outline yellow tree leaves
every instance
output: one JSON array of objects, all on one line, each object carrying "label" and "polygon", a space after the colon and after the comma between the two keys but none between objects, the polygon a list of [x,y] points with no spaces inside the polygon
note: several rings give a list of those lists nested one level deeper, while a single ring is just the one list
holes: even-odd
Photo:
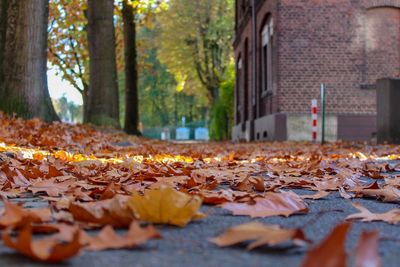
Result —
[{"label": "yellow tree leaves", "polygon": [[193,196],[177,191],[170,187],[163,186],[159,188],[146,190],[143,196],[140,195],[135,191],[129,201],[129,206],[137,216],[141,220],[154,223],[163,224],[170,224],[182,227],[184,226],[192,220],[203,218],[205,215],[199,212],[202,202],[201,198],[197,196]]},{"label": "yellow tree leaves", "polygon": [[271,246],[280,244],[289,241],[293,241],[295,244],[302,245],[308,242],[302,230],[298,229],[283,229],[277,225],[268,225],[257,222],[248,223],[236,226],[229,229],[221,235],[216,237],[209,240],[219,246],[224,247],[234,245],[246,241],[252,241],[246,248],[250,250],[264,245],[269,245]]}]

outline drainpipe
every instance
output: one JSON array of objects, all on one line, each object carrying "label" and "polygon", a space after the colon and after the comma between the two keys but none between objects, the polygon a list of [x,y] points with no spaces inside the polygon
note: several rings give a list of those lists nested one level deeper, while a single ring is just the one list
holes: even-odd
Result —
[{"label": "drainpipe", "polygon": [[256,0],[252,0],[252,37],[253,43],[252,54],[253,62],[252,81],[253,79],[252,86],[252,110],[250,118],[251,119],[250,124],[250,140],[254,140],[255,135],[254,130],[255,132],[254,122],[256,115],[256,104],[257,90],[256,86],[257,84],[256,80],[257,76],[257,29],[256,22],[257,24],[256,13]]}]

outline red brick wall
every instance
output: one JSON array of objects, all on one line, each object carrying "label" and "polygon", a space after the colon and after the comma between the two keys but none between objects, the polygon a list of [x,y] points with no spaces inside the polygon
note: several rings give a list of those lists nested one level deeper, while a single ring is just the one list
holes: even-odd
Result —
[{"label": "red brick wall", "polygon": [[381,77],[394,76],[400,76],[400,8],[394,8],[383,7],[379,8],[373,8],[368,10],[366,16],[366,47],[365,45],[366,53],[366,78],[368,83],[374,83],[377,76]]},{"label": "red brick wall", "polygon": [[[311,99],[320,97],[319,92],[320,83],[327,83],[327,111],[332,114],[347,114],[352,115],[376,114],[376,91],[370,88],[376,79],[386,76],[398,76],[400,65],[400,0],[266,0],[257,2],[261,3],[257,6],[257,32],[258,36],[257,51],[260,56],[260,35],[266,15],[270,14],[274,21],[274,32],[273,79],[277,89],[275,95],[269,96],[260,96],[261,76],[257,75],[256,110],[252,109],[252,39],[250,11],[244,14],[245,18],[240,18],[241,24],[237,26],[236,38],[234,43],[236,59],[240,53],[243,59],[245,38],[249,40],[248,60],[249,65],[248,90],[248,100],[247,111],[242,108],[241,113],[248,112],[248,119],[260,117],[273,113],[309,113]],[[244,108],[244,98],[243,85],[239,85],[238,100]],[[257,68],[260,75],[261,60],[259,56],[257,63]],[[372,43],[377,48],[371,49]],[[253,1],[247,1],[248,5]]]}]

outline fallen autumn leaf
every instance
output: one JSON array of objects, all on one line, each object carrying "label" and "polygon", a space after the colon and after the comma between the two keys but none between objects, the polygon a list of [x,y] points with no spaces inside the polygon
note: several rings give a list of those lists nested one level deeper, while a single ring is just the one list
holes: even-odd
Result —
[{"label": "fallen autumn leaf", "polygon": [[343,223],[336,226],[331,232],[320,244],[308,251],[302,264],[302,267],[345,267],[347,266],[347,254],[345,248],[345,242],[346,236],[351,226],[351,223]]},{"label": "fallen autumn leaf", "polygon": [[381,261],[378,253],[379,233],[378,231],[374,231],[370,232],[366,231],[363,231],[359,239],[357,246],[355,250],[355,267],[381,267]]},{"label": "fallen autumn leaf", "polygon": [[86,248],[87,250],[96,251],[104,250],[109,249],[114,249],[129,248],[137,246],[143,243],[152,238],[161,238],[161,236],[157,230],[153,226],[149,226],[141,228],[138,222],[132,222],[127,233],[121,236],[116,233],[110,225],[105,226],[99,233],[99,234],[93,237],[86,234],[82,242],[88,245]]},{"label": "fallen autumn leaf", "polygon": [[277,225],[269,225],[256,222],[249,223],[240,225],[228,229],[224,233],[217,237],[209,239],[209,241],[221,247],[231,246],[245,241],[252,241],[247,247],[248,251],[249,250],[265,245],[269,245],[271,246],[283,243],[283,242],[292,241],[298,245],[303,245],[309,242],[301,229],[284,229]]},{"label": "fallen autumn leaf", "polygon": [[146,190],[143,196],[136,192],[134,192],[128,202],[129,207],[131,208],[140,220],[153,223],[162,224],[169,224],[183,227],[192,220],[202,218],[206,215],[198,212],[201,206],[202,202],[201,198],[197,196],[192,196],[182,192],[179,192],[170,187],[161,186],[160,188]]},{"label": "fallen autumn leaf", "polygon": [[15,241],[12,239],[10,231],[3,232],[2,238],[5,245],[10,248],[14,249],[18,252],[24,255],[33,259],[45,262],[54,263],[61,262],[70,258],[78,254],[81,248],[80,240],[80,233],[78,229],[74,232],[71,242],[66,242],[63,240],[58,240],[57,235],[39,240],[36,241],[32,240],[32,228],[30,223],[19,232],[16,240]]},{"label": "fallen autumn leaf", "polygon": [[384,213],[373,213],[371,212],[360,204],[358,203],[352,203],[353,207],[354,207],[360,211],[360,212],[353,214],[350,215],[346,217],[346,220],[352,220],[359,219],[364,222],[379,221],[383,221],[392,224],[397,224],[400,220],[400,209],[393,209]]},{"label": "fallen autumn leaf", "polygon": [[258,217],[283,216],[287,217],[295,213],[304,213],[308,212],[308,208],[306,203],[296,194],[292,192],[280,192],[282,193],[267,192],[263,198],[259,197],[254,199],[255,203],[254,205],[246,203],[225,203],[220,206],[223,208],[232,211],[233,215],[247,215],[253,217],[251,218]]}]

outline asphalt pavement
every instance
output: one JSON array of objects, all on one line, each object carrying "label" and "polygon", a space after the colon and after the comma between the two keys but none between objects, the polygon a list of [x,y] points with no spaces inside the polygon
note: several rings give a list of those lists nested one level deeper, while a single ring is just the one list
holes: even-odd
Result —
[{"label": "asphalt pavement", "polygon": [[[159,231],[163,234],[163,239],[150,241],[139,247],[132,249],[96,252],[85,252],[63,264],[57,264],[51,266],[104,267],[131,266],[161,267],[180,266],[184,267],[193,266],[221,267],[259,266],[283,267],[300,266],[308,247],[296,247],[289,244],[275,247],[264,247],[247,252],[244,245],[226,248],[220,248],[209,242],[208,238],[216,236],[228,228],[243,223],[255,221],[247,216],[232,216],[229,211],[216,207],[203,206],[202,211],[210,215],[207,218],[193,222],[183,228],[164,226],[158,226]],[[346,216],[358,211],[351,206],[351,201],[358,202],[374,212],[384,212],[397,207],[397,204],[383,203],[375,200],[363,199],[346,200],[340,197],[338,193],[334,192],[324,199],[314,200],[306,200],[309,205],[310,211],[305,215],[294,215],[287,218],[281,217],[275,217],[256,220],[258,221],[271,224],[278,224],[284,227],[292,228],[301,227],[309,238],[316,243],[325,237],[335,225],[343,221]],[[353,222],[351,231],[347,240],[347,251],[351,256],[360,234],[363,229],[371,230],[379,229],[382,239],[380,243],[379,250],[384,266],[391,267],[400,266],[400,227],[382,222]],[[48,264],[36,263],[1,245],[0,246],[0,267],[21,267],[48,266]],[[38,207],[46,204],[41,202],[35,202],[31,199],[26,205]],[[302,190],[295,190],[299,194],[310,192]]]}]

